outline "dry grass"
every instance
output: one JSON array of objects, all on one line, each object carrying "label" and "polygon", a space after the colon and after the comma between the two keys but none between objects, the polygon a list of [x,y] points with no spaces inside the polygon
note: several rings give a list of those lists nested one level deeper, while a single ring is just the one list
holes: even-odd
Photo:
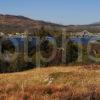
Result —
[{"label": "dry grass", "polygon": [[57,67],[56,66],[48,68],[39,68],[24,72],[15,73],[7,74],[0,74],[0,100],[39,100],[100,100],[100,71],[99,67],[100,67],[98,64],[98,68],[94,70],[94,69],[85,68],[81,66],[66,67],[61,66]]}]

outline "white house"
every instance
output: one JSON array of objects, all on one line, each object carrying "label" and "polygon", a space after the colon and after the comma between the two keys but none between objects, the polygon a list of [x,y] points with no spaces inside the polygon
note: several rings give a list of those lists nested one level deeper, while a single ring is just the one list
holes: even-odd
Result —
[{"label": "white house", "polygon": [[0,37],[4,36],[5,34],[2,32],[0,32]]}]

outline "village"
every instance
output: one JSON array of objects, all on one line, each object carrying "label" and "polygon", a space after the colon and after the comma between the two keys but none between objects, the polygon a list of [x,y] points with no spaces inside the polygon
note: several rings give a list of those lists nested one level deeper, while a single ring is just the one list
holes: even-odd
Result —
[{"label": "village", "polygon": [[[70,40],[76,43],[77,43],[86,44],[84,45],[88,44],[88,43],[91,39],[91,42],[95,42],[100,40],[100,33],[91,33],[86,30],[85,30],[81,32],[79,32],[73,33],[75,32],[68,33],[69,37]],[[22,33],[8,34],[6,34],[2,32],[0,32],[0,38],[15,39],[20,40],[18,39],[24,40],[24,38],[29,37],[30,37],[29,41],[31,38],[31,40],[34,44],[34,39],[35,41],[38,37],[35,36],[31,33],[26,32]],[[58,38],[52,35],[48,35],[44,38],[50,41],[55,40]]]},{"label": "village", "polygon": [[[75,32],[77,33],[73,32],[67,33],[71,35],[69,36],[74,38],[75,37],[79,38],[86,37],[96,36],[100,36],[100,33],[93,33],[89,32],[86,30],[85,30],[81,32]],[[2,32],[0,32],[0,37],[5,37],[3,36],[10,37],[19,37],[23,38],[27,36],[28,35],[29,36],[33,36],[32,33],[24,32],[25,33],[21,33],[9,34],[11,33],[6,34]]]}]

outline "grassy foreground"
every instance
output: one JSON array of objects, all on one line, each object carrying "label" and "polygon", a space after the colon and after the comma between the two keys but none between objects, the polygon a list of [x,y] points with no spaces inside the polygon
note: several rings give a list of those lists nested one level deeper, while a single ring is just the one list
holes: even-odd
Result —
[{"label": "grassy foreground", "polygon": [[98,68],[93,69],[89,68],[85,68],[82,66],[68,66],[70,67],[65,66],[61,66],[57,67],[57,66],[46,68],[38,68],[23,72],[3,74],[0,74],[0,100],[100,100],[100,67],[98,64]]}]

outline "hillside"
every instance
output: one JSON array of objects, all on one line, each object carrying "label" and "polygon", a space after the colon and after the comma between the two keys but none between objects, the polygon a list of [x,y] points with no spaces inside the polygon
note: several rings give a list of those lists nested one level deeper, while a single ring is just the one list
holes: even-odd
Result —
[{"label": "hillside", "polygon": [[58,24],[47,22],[38,20],[34,20],[23,16],[7,15],[4,15],[0,14],[0,32],[9,33],[13,33],[11,34],[18,32],[25,32],[26,30],[31,33],[34,33],[35,28],[36,30],[40,30],[42,26],[43,27],[46,27],[46,29],[53,30],[61,30],[62,28],[66,28],[66,31],[69,32],[76,32],[80,31],[87,30],[94,33],[95,32],[100,32],[100,24],[96,24],[84,25],[68,25],[66,26]]},{"label": "hillside", "polygon": [[33,20],[29,18],[22,16],[7,15],[4,15],[0,14],[0,31],[6,33],[10,33],[21,32],[25,32],[27,30],[29,32],[33,33],[34,32],[34,28],[35,29],[39,30],[41,27],[45,27],[49,28],[53,27],[51,28],[56,27],[54,28],[58,27],[56,28],[63,27],[63,25],[56,24],[48,22],[37,20]]},{"label": "hillside", "polygon": [[13,73],[7,74],[0,74],[0,100],[6,100],[7,97],[7,100],[40,100],[41,97],[41,100],[100,100],[100,66],[96,67],[96,69],[91,69],[91,66],[89,69],[89,66],[85,67],[81,66],[72,66],[67,67],[61,66],[58,67],[57,66],[46,68],[40,68],[34,69],[24,72]]}]

